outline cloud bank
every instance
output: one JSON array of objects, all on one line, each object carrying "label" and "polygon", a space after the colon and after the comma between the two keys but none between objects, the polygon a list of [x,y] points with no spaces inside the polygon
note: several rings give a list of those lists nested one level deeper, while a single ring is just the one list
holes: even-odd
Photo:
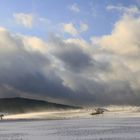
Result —
[{"label": "cloud bank", "polygon": [[45,41],[37,37],[14,34],[7,29],[1,27],[0,30],[0,97],[8,97],[21,96],[25,97],[38,98],[55,102],[62,103],[80,105],[90,105],[99,104],[101,105],[118,104],[140,105],[140,55],[140,15],[130,14],[126,12],[114,26],[111,34],[106,35],[99,37],[92,37],[90,42],[80,38],[72,38],[64,39],[53,35],[49,37],[47,41]]}]

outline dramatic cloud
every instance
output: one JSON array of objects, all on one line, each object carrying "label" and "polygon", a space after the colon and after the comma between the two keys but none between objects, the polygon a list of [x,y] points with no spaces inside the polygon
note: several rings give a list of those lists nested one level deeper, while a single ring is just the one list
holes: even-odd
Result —
[{"label": "dramatic cloud", "polygon": [[[26,43],[26,48],[24,45],[23,41],[24,41],[23,37],[17,36],[10,33],[5,29],[0,28],[0,38],[1,36],[0,43],[0,83],[8,86],[9,87],[15,87],[16,84],[22,83],[22,81],[20,81],[20,77],[21,78],[27,75],[33,75],[38,72],[41,71],[42,67],[44,67],[44,63],[45,64],[49,65],[49,60],[40,53],[36,51],[29,51],[27,50],[28,44],[30,48],[31,47],[30,44]],[[18,81],[19,80],[19,83]]]},{"label": "dramatic cloud", "polygon": [[52,48],[53,46],[53,50],[51,47],[51,54],[57,58],[57,60],[60,60],[64,67],[68,69],[76,71],[80,71],[88,67],[92,62],[92,61],[88,53],[84,51],[85,50],[80,47],[82,46],[80,46],[71,40],[73,42],[68,41],[64,41],[59,38],[55,38],[57,37],[53,38],[51,45]]},{"label": "dramatic cloud", "polygon": [[[140,99],[140,33],[140,17],[137,12],[129,13],[125,11],[122,17],[115,23],[114,28],[110,34],[99,37],[93,36],[89,42],[81,38],[73,38],[63,39],[54,35],[50,36],[47,41],[37,37],[14,34],[4,28],[0,28],[0,97],[6,97],[21,96],[25,97],[38,98],[55,102],[61,103],[83,105],[90,105],[99,104],[101,105],[118,104],[140,105],[139,101]],[[76,36],[80,31],[75,29],[72,24],[67,24],[65,30],[69,33],[71,33]],[[81,30],[85,31],[88,27],[86,25],[82,25]]]}]

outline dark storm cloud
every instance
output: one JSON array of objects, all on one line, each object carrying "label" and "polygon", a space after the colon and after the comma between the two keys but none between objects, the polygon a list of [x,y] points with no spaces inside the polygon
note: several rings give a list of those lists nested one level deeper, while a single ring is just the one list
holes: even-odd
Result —
[{"label": "dark storm cloud", "polygon": [[89,55],[85,53],[81,50],[78,48],[69,46],[66,48],[62,48],[62,51],[58,52],[57,51],[54,55],[60,59],[64,64],[67,69],[70,69],[74,71],[79,71],[84,69],[91,65],[92,65],[92,61]]},{"label": "dark storm cloud", "polygon": [[[80,91],[77,91],[76,95],[75,92],[68,87],[64,86],[63,83],[62,79],[56,75],[54,74],[56,73],[49,72],[47,76],[45,76],[40,73],[31,74],[27,75],[24,75],[24,77],[16,80],[11,83],[10,85],[16,89],[20,90],[19,91],[31,93],[29,94],[34,95],[39,95],[45,97],[45,95],[47,100],[47,98],[50,99],[57,101],[55,102],[60,102],[62,99],[66,104],[70,104],[72,101],[74,105],[75,104],[81,104],[81,100],[83,102],[87,102],[88,100],[93,101],[93,96],[90,95],[86,90],[80,89]],[[80,97],[79,95],[80,93]]]},{"label": "dark storm cloud", "polygon": [[63,62],[65,68],[68,69],[72,70],[73,71],[81,71],[90,66],[93,65],[93,61],[94,61],[87,52],[84,52],[80,47],[82,46],[79,46],[73,43],[65,43],[64,41],[57,37],[53,37],[51,41],[51,43],[53,43],[54,48],[52,52],[53,55],[58,59]]},{"label": "dark storm cloud", "polygon": [[[0,45],[1,49],[0,62],[1,60],[0,67],[0,86],[1,84],[0,93],[1,97],[9,97],[20,96],[24,96],[24,93],[30,94],[30,97],[34,97],[35,95],[39,95],[41,99],[41,97],[45,97],[54,101],[58,102],[62,101],[68,104],[72,102],[75,104],[79,104],[86,101],[91,100],[91,96],[90,99],[87,92],[85,92],[77,91],[77,94],[70,88],[66,86],[63,84],[63,80],[60,76],[56,74],[54,69],[52,68],[50,60],[38,51],[27,51],[22,41],[22,37],[14,36],[11,34],[6,30],[2,30],[1,33],[1,37],[3,37],[3,35],[6,42],[2,40]],[[79,57],[84,60],[81,54],[80,49],[77,49],[80,56]],[[8,47],[8,46],[7,41],[12,46],[9,46],[9,47],[13,47],[10,51]],[[73,66],[74,68],[73,62],[69,62],[67,65],[69,64]],[[87,55],[83,55],[83,57],[89,59]],[[78,64],[77,65],[82,67],[83,64],[78,65]],[[45,68],[45,73],[43,70],[44,66]],[[81,62],[81,60],[80,59],[77,63]],[[84,61],[85,65],[86,67],[86,63]],[[80,96],[79,98],[79,94],[81,94]],[[76,64],[75,67],[77,67]]]}]

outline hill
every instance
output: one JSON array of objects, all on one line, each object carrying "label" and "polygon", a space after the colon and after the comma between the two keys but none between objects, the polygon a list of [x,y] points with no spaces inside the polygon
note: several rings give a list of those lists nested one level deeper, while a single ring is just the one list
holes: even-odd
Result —
[{"label": "hill", "polygon": [[71,109],[78,109],[79,107],[70,106],[66,105],[53,103],[45,101],[32,99],[24,98],[20,98],[16,97],[18,98],[4,98],[0,99],[0,112],[11,113],[13,114],[18,113],[24,113],[33,111],[37,111],[54,110]]}]

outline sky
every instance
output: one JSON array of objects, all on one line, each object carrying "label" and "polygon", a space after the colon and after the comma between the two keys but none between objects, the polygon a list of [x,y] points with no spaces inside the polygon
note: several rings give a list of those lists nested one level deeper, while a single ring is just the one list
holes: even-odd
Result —
[{"label": "sky", "polygon": [[0,98],[13,97],[22,97],[38,99],[59,103],[73,105],[91,106],[94,105],[140,105],[140,33],[140,0],[58,0],[26,0],[22,1],[16,0],[0,0],[0,82]]}]

